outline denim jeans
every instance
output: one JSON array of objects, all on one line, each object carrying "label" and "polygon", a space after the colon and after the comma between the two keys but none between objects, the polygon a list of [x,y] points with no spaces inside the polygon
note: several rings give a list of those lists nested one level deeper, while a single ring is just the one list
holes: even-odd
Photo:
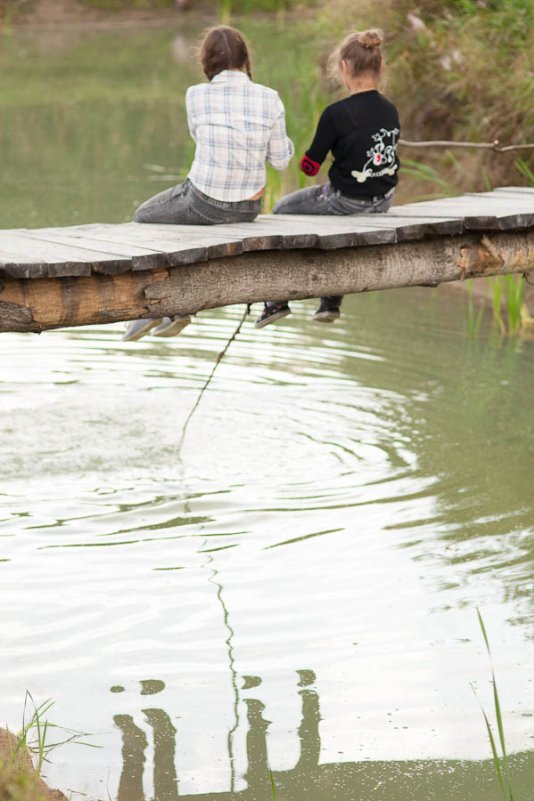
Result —
[{"label": "denim jeans", "polygon": [[201,192],[188,180],[156,195],[143,203],[137,210],[134,217],[135,221],[141,223],[154,223],[196,225],[210,225],[239,222],[252,222],[260,212],[261,200],[247,200],[235,202],[220,201],[210,197]]},{"label": "denim jeans", "polygon": [[371,198],[351,198],[341,194],[328,183],[321,186],[315,186],[295,191],[281,199],[275,206],[273,210],[273,214],[331,215],[345,216],[387,212],[391,205],[393,192]]},{"label": "denim jeans", "polygon": [[[393,191],[371,198],[351,198],[343,195],[328,183],[323,185],[310,187],[298,190],[284,197],[274,206],[273,213],[280,214],[320,215],[343,216],[382,213],[389,211],[392,201]],[[334,306],[340,306],[343,296],[329,296],[320,299]],[[272,307],[280,305],[269,301],[265,305]]]}]

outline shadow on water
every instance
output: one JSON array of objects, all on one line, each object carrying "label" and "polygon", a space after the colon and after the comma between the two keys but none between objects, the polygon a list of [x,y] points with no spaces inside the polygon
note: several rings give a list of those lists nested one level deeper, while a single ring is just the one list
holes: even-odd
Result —
[{"label": "shadow on water", "polygon": [[[313,687],[315,676],[313,670],[298,670],[301,705],[301,721],[298,730],[300,755],[293,769],[272,772],[278,798],[305,801],[365,801],[371,793],[382,801],[430,801],[487,801],[498,798],[498,788],[492,763],[488,761],[439,760],[417,761],[368,761],[319,764],[321,750],[320,727],[321,716],[319,695]],[[117,801],[147,801],[150,797],[162,801],[188,800],[207,801],[268,801],[273,798],[268,749],[268,731],[270,722],[263,717],[265,706],[259,698],[251,697],[245,700],[247,715],[246,749],[247,769],[241,778],[244,788],[213,793],[181,793],[179,777],[176,770],[176,751],[177,737],[187,737],[187,733],[177,731],[168,712],[158,707],[142,709],[147,726],[146,730],[137,725],[130,714],[114,715],[114,721],[121,733],[123,764]],[[515,754],[511,759],[516,799],[527,799],[531,791],[534,766],[534,752]],[[153,795],[145,795],[147,758],[149,742],[153,742]],[[260,677],[244,677],[244,689],[261,685]]]}]

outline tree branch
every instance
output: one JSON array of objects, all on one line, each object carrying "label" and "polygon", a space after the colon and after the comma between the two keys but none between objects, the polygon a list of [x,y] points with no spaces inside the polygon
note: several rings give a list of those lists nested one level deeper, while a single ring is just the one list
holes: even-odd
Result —
[{"label": "tree branch", "polygon": [[534,143],[530,143],[518,145],[501,146],[498,139],[491,143],[457,142],[444,140],[422,141],[416,142],[400,139],[399,144],[406,147],[419,148],[439,147],[456,148],[485,149],[500,153],[526,149],[534,149]]}]

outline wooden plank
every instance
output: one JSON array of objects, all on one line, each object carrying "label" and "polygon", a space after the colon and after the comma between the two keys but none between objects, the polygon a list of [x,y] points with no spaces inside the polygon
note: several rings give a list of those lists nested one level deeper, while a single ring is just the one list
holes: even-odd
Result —
[{"label": "wooden plank", "polygon": [[[33,263],[20,264],[20,254],[15,254],[5,250],[0,252],[0,276],[4,275],[11,276],[15,278],[25,278],[25,279],[46,277],[48,273],[49,264],[37,261]],[[90,266],[82,265],[84,269],[83,274],[90,274],[91,271]]]},{"label": "wooden plank", "polygon": [[469,203],[469,197],[466,202],[461,202],[436,201],[395,207],[387,213],[394,216],[401,216],[432,219],[432,217],[445,216],[458,219],[463,219],[466,230],[511,230],[515,228],[524,228],[534,226],[534,210],[525,209],[525,206],[516,206],[492,204]]},{"label": "wooden plank", "polygon": [[[327,229],[336,228],[338,220],[346,220],[346,225],[348,229],[352,226],[355,233],[366,234],[364,233],[377,234],[376,241],[366,241],[363,235],[356,244],[379,244],[381,240],[377,233],[385,228],[395,232],[395,236],[385,241],[406,241],[421,238],[430,235],[449,235],[460,234],[464,229],[462,218],[450,217],[422,218],[416,221],[410,217],[403,218],[386,211],[386,213],[333,218],[325,216],[314,217],[318,222],[319,227]],[[280,215],[280,219],[285,219],[290,225],[293,215],[286,215]],[[303,216],[294,215],[296,219],[300,220],[311,219]]]},{"label": "wooden plank", "polygon": [[[377,215],[339,216],[334,217],[326,215],[273,215],[272,219],[281,230],[291,229],[293,231],[301,225],[308,231],[312,230],[316,232],[317,240],[314,246],[323,249],[330,249],[341,247],[357,246],[392,243],[396,241],[395,226],[375,225],[372,218],[382,216]],[[291,249],[292,241],[292,234],[284,236],[284,248]],[[384,231],[385,227],[391,229],[389,234]]]},{"label": "wooden plank", "polygon": [[[137,267],[141,269],[152,269],[169,263],[164,253],[139,247],[130,243],[107,242],[93,237],[85,237],[73,232],[69,227],[64,229],[36,229],[32,231],[25,232],[25,237],[36,242],[59,246],[76,247],[93,254],[92,268],[93,272],[103,272],[109,274],[116,274]],[[101,256],[114,259],[110,262],[106,260],[101,261]]]},{"label": "wooden plank", "polygon": [[[521,211],[528,212],[532,210],[534,205],[534,198],[529,194],[524,196],[520,195],[516,196],[510,193],[493,192],[489,193],[474,193],[456,197],[446,197],[430,201],[424,201],[415,203],[405,204],[402,208],[407,208],[418,207],[432,209],[438,209],[443,206],[453,206],[458,209],[462,209],[467,208],[474,213],[478,211],[483,212],[487,209],[488,204],[501,206],[512,205],[519,208]],[[397,205],[392,208],[401,208]]]},{"label": "wooden plank", "polygon": [[498,187],[493,190],[494,192],[501,193],[510,193],[520,195],[534,195],[534,188],[528,187]]},{"label": "wooden plank", "polygon": [[283,215],[260,215],[254,222],[211,226],[188,226],[129,223],[110,225],[93,224],[60,228],[7,230],[0,233],[0,270],[3,275],[40,278],[47,276],[69,277],[101,273],[113,275],[131,271],[139,272],[198,263],[256,252],[306,249],[325,250],[386,245],[432,237],[460,235],[465,230],[483,231],[523,229],[534,227],[534,189],[510,187],[488,192],[396,206],[387,213],[349,216]]},{"label": "wooden plank", "polygon": [[244,250],[241,237],[229,230],[227,226],[183,226],[130,223],[122,226],[126,235],[139,244],[146,244],[150,242],[161,251],[167,253],[171,264],[175,266],[182,264],[195,263],[209,259],[241,254]]},{"label": "wooden plank", "polygon": [[[190,238],[189,243],[172,237],[167,241],[159,234],[155,243],[153,234],[151,240],[137,235],[134,228],[127,232],[118,226],[103,230],[95,226],[90,232],[69,228],[64,229],[64,233],[56,232],[51,229],[36,232],[39,239],[44,238],[49,241],[68,242],[78,242],[81,246],[107,248],[109,252],[121,253],[131,260],[127,269],[138,270],[154,269],[158,267],[204,260],[209,257],[210,247],[196,244],[199,240]],[[242,252],[242,247],[236,247],[231,253],[229,247],[225,246],[220,252],[216,249],[216,256],[231,255]],[[116,272],[116,270],[108,271],[105,264],[101,268],[94,270],[102,272]],[[225,242],[228,238],[220,237],[216,242]],[[150,241],[153,247],[147,247],[145,243]],[[120,228],[115,232],[113,228]],[[207,238],[203,237],[202,242]]]},{"label": "wooden plank", "polygon": [[381,227],[373,226],[365,217],[356,222],[354,217],[335,217],[319,215],[274,215],[270,219],[274,229],[282,232],[282,248],[288,250],[299,248],[313,247],[321,249],[333,249],[345,247],[391,243],[397,241],[393,227],[388,233]]},{"label": "wooden plank", "polygon": [[[240,254],[248,250],[273,249],[281,247],[281,234],[274,235],[272,227],[268,232],[268,236],[260,236],[254,223],[243,224],[242,230],[234,224],[226,226],[198,226],[158,225],[132,223],[121,226],[121,231],[110,236],[129,236],[134,241],[145,244],[150,242],[157,245],[161,251],[169,253],[173,264],[188,263],[208,259]],[[205,246],[202,258],[198,246]],[[197,253],[193,252],[196,245]]]},{"label": "wooden plank", "polygon": [[77,276],[90,274],[93,265],[98,261],[107,261],[111,265],[122,265],[127,269],[129,261],[105,254],[74,247],[53,245],[46,242],[40,242],[31,237],[24,236],[24,231],[1,231],[0,236],[0,268],[3,272],[16,277],[35,277],[63,275]]},{"label": "wooden plank", "polygon": [[493,198],[487,198],[483,199],[464,197],[456,199],[443,199],[431,202],[410,204],[402,206],[393,207],[387,214],[416,211],[425,216],[435,216],[440,213],[444,216],[487,216],[489,212],[493,216],[503,216],[511,213],[522,214],[530,214],[534,212],[534,203],[531,199],[523,202],[515,198],[511,200],[509,195],[502,194]]}]

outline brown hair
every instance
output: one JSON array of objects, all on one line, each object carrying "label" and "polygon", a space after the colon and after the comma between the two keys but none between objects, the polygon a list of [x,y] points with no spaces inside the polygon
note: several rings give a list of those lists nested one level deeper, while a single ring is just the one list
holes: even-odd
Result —
[{"label": "brown hair", "polygon": [[251,79],[251,67],[249,51],[245,38],[237,29],[229,26],[217,26],[207,31],[204,36],[198,52],[199,61],[206,76],[209,80],[222,71],[228,69],[244,69]]},{"label": "brown hair", "polygon": [[384,61],[381,49],[384,38],[383,32],[378,29],[371,29],[363,32],[356,32],[347,36],[331,56],[330,67],[333,72],[338,72],[342,61],[346,62],[349,67],[351,76],[355,78],[361,74],[371,72],[378,78],[382,72]]}]

